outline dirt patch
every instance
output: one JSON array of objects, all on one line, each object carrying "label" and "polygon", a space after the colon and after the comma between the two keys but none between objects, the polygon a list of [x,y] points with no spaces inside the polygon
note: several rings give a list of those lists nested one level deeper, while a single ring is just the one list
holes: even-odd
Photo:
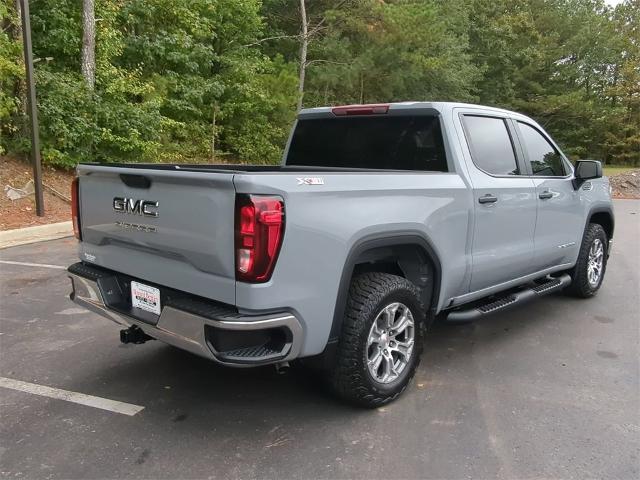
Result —
[{"label": "dirt patch", "polygon": [[7,230],[31,226],[67,221],[71,219],[70,203],[55,195],[51,189],[55,190],[67,198],[70,196],[70,186],[74,175],[73,171],[65,171],[43,166],[44,198],[45,216],[39,218],[36,214],[34,194],[15,200],[10,200],[4,190],[6,185],[16,188],[23,188],[28,181],[32,179],[33,173],[29,161],[6,157],[0,157],[0,230]]},{"label": "dirt patch", "polygon": [[613,190],[613,195],[615,198],[634,199],[640,199],[640,169],[638,169],[611,176],[609,179]]}]

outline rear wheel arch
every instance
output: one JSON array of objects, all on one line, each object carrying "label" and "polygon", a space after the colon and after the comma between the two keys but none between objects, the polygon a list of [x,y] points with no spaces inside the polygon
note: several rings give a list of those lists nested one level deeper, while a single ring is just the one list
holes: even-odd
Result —
[{"label": "rear wheel arch", "polygon": [[434,315],[437,307],[440,292],[441,272],[441,264],[435,250],[431,244],[424,236],[410,233],[399,233],[395,235],[373,236],[363,238],[351,248],[342,271],[329,340],[334,343],[339,339],[349,290],[353,278],[360,274],[368,272],[380,272],[393,274],[405,278],[421,289],[423,303],[429,315]]}]

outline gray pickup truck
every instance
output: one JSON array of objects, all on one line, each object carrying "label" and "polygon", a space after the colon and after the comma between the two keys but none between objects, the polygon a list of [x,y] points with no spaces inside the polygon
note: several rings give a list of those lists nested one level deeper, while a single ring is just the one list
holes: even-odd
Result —
[{"label": "gray pickup truck", "polygon": [[599,161],[579,161],[575,169],[544,130],[527,116],[505,110],[468,104],[409,102],[405,103],[316,108],[300,111],[280,166],[139,164],[133,165],[81,164],[72,190],[74,227],[79,243],[80,262],[69,267],[73,301],[123,326],[120,341],[134,344],[156,339],[229,366],[243,367],[270,364],[285,368],[293,359],[321,371],[341,398],[369,407],[385,404],[404,392],[416,369],[429,325],[438,313],[449,322],[469,322],[552,292],[566,290],[580,297],[593,297],[602,283],[615,229],[610,188]]}]

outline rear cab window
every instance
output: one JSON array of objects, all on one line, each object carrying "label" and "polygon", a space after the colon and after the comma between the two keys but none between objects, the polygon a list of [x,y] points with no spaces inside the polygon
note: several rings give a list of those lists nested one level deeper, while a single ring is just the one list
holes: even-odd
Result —
[{"label": "rear cab window", "polygon": [[502,176],[519,175],[520,173],[512,140],[506,122],[505,118],[464,114],[463,119],[463,124],[473,163],[481,170],[491,175]]},{"label": "rear cab window", "polygon": [[299,118],[293,134],[286,159],[286,166],[330,167],[349,168],[446,172],[448,168],[439,117],[434,115],[377,115],[375,116],[357,116],[317,118]]}]

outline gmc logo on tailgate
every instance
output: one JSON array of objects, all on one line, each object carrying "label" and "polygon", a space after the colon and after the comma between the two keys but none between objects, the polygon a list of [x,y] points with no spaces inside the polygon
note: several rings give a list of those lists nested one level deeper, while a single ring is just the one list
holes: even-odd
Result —
[{"label": "gmc logo on tailgate", "polygon": [[113,208],[116,212],[151,217],[158,217],[158,201],[139,200],[125,197],[115,197],[113,200]]}]

